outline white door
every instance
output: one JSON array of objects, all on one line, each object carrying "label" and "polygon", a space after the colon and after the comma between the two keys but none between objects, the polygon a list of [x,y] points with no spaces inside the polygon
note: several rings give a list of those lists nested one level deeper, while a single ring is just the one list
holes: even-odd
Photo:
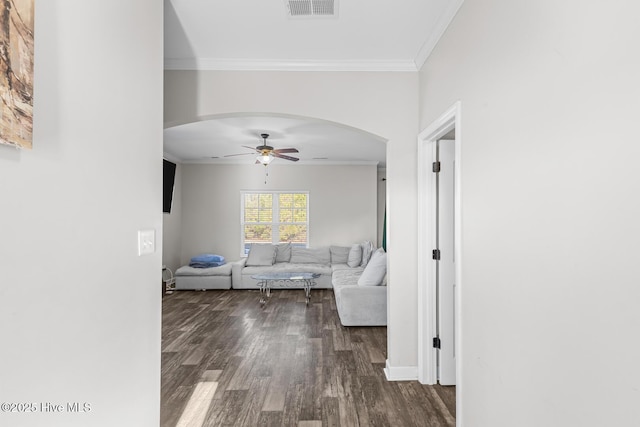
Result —
[{"label": "white door", "polygon": [[437,247],[439,251],[439,258],[436,262],[437,286],[437,325],[440,348],[438,352],[438,377],[441,385],[456,385],[455,340],[455,280],[454,213],[455,140],[441,140],[436,143],[437,158],[440,163],[440,171],[436,174],[437,190],[437,212],[436,216],[437,226]]}]

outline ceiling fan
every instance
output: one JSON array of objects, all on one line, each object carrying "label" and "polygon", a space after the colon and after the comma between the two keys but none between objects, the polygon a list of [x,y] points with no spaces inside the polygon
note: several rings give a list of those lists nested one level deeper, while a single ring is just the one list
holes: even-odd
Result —
[{"label": "ceiling fan", "polygon": [[267,145],[266,141],[270,134],[260,134],[263,139],[263,144],[256,147],[242,146],[255,151],[250,153],[244,153],[225,155],[224,157],[247,155],[258,153],[258,156],[256,160],[256,164],[262,164],[266,166],[276,157],[291,161],[298,161],[299,159],[295,157],[285,155],[282,153],[298,153],[297,148],[292,148],[274,149],[274,147]]}]

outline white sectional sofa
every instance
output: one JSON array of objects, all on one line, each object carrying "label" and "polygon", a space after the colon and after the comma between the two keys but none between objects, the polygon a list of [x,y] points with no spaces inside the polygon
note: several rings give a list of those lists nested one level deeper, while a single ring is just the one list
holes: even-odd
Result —
[{"label": "white sectional sofa", "polygon": [[[275,272],[306,272],[319,273],[315,288],[334,289],[338,313],[343,326],[383,326],[387,324],[386,261],[386,254],[375,262],[379,267],[374,273],[371,265],[367,271],[369,280],[361,280],[373,248],[369,242],[364,242],[358,253],[357,248],[358,244],[348,247],[335,246],[316,248],[306,248],[285,244],[274,245],[266,244],[253,244],[248,257],[232,264],[232,289],[258,289],[258,281],[250,277],[254,275]],[[385,280],[380,275],[383,265]],[[385,254],[380,248],[377,253]],[[371,279],[372,275],[377,278]]]},{"label": "white sectional sofa", "polygon": [[[248,257],[232,264],[232,288],[237,289],[258,289],[257,281],[251,278],[252,275],[280,272],[302,272],[319,273],[320,277],[316,279],[316,288],[332,288],[332,280],[331,257],[329,248],[319,248],[315,249],[298,247],[289,244],[271,245],[253,245]],[[253,256],[257,251],[261,252],[259,256]]]}]

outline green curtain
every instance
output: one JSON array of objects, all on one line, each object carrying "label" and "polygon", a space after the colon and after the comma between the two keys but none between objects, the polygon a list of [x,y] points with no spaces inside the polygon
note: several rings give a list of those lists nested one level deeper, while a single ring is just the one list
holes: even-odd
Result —
[{"label": "green curtain", "polygon": [[387,251],[386,240],[387,235],[386,230],[386,205],[385,207],[384,217],[383,226],[382,247],[385,251],[386,252]]}]

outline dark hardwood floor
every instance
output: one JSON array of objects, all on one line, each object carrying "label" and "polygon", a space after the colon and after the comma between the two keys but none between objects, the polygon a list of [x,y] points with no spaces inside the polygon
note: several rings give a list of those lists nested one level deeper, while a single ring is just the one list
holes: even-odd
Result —
[{"label": "dark hardwood floor", "polygon": [[303,290],[275,290],[264,308],[258,302],[260,292],[243,290],[198,292],[182,291],[163,296],[161,426],[297,426],[301,427],[332,426],[455,426],[455,387],[425,386],[415,381],[387,382],[383,370],[386,358],[386,327],[344,327],[340,325],[332,290],[313,290],[310,305],[305,307]]}]

